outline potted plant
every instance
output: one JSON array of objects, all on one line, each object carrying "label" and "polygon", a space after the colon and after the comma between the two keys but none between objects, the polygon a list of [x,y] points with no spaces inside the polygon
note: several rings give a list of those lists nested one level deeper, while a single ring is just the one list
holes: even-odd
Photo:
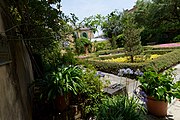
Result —
[{"label": "potted plant", "polygon": [[46,76],[44,79],[41,79],[35,80],[33,84],[37,90],[40,94],[40,99],[43,100],[47,101],[52,100],[55,102],[56,106],[57,109],[62,112],[63,111],[66,109],[69,103],[69,98],[70,94],[74,94],[76,95],[77,93],[81,88],[83,84],[81,79],[82,79],[83,74],[82,69],[76,66],[69,66],[67,67],[62,67],[58,69],[58,70],[48,74]]},{"label": "potted plant", "polygon": [[178,82],[174,82],[174,76],[173,69],[169,69],[167,70],[163,73],[158,73],[155,71],[151,69],[145,72],[144,72],[143,76],[139,77],[138,80],[139,80],[141,84],[140,87],[142,91],[144,91],[147,96],[147,100],[146,105],[147,103],[147,108],[148,112],[156,116],[160,116],[162,117],[167,115],[167,109],[168,103],[170,103],[173,98],[180,98],[180,86]]}]

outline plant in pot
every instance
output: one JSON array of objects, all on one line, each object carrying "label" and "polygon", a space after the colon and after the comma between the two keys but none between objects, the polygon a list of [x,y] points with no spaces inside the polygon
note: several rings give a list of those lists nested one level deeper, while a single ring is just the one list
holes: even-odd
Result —
[{"label": "plant in pot", "polygon": [[163,73],[159,73],[153,70],[154,69],[149,69],[148,71],[144,72],[143,76],[139,77],[138,80],[139,80],[141,84],[140,86],[141,90],[145,92],[147,96],[147,100],[146,105],[147,103],[147,108],[148,112],[156,116],[163,117],[167,115],[167,111],[168,103],[170,103],[173,98],[180,98],[180,86],[178,82],[174,82],[174,75],[173,69],[169,69],[167,70]]},{"label": "plant in pot", "polygon": [[46,76],[44,79],[41,79],[35,80],[33,84],[37,90],[39,94],[41,100],[49,101],[52,100],[55,102],[56,106],[57,109],[62,112],[63,111],[66,109],[69,103],[69,98],[71,94],[75,94],[76,95],[83,85],[82,78],[83,74],[82,69],[76,66],[69,66],[67,67],[62,67],[58,69],[58,70],[48,74]]}]

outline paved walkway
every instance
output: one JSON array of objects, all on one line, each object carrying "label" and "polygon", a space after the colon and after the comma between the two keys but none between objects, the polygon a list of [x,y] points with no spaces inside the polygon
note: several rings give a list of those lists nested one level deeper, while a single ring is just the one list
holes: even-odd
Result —
[{"label": "paved walkway", "polygon": [[[112,74],[102,72],[104,75],[105,73],[105,75],[104,79],[108,80],[106,79],[110,80],[110,84],[113,85],[111,84],[119,83],[127,86],[126,89],[128,90],[128,94],[132,95],[133,91],[139,84],[137,81],[129,79],[122,77],[117,76]],[[166,118],[158,118],[154,116],[148,115],[148,120],[180,120],[180,100],[176,99],[174,99],[170,105],[169,103],[168,110],[168,117]],[[175,79],[176,81],[180,81],[180,64],[177,65],[173,67],[176,68],[175,72],[177,75]]]}]

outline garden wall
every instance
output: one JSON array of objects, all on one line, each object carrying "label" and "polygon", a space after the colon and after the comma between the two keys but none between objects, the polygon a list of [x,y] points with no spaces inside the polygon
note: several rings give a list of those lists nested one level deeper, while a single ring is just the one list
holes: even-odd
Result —
[{"label": "garden wall", "polygon": [[1,62],[0,67],[0,96],[1,94],[0,103],[0,120],[26,120],[24,111],[22,106],[22,102],[17,92],[18,92],[14,83],[13,84],[14,78],[13,80],[13,75],[11,74],[10,65],[9,63],[3,64]]}]

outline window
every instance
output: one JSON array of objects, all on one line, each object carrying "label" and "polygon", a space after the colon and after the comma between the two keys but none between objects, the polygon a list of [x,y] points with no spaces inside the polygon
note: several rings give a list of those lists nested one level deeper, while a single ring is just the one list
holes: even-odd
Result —
[{"label": "window", "polygon": [[83,37],[88,38],[88,36],[86,32],[84,32],[80,35]]}]

